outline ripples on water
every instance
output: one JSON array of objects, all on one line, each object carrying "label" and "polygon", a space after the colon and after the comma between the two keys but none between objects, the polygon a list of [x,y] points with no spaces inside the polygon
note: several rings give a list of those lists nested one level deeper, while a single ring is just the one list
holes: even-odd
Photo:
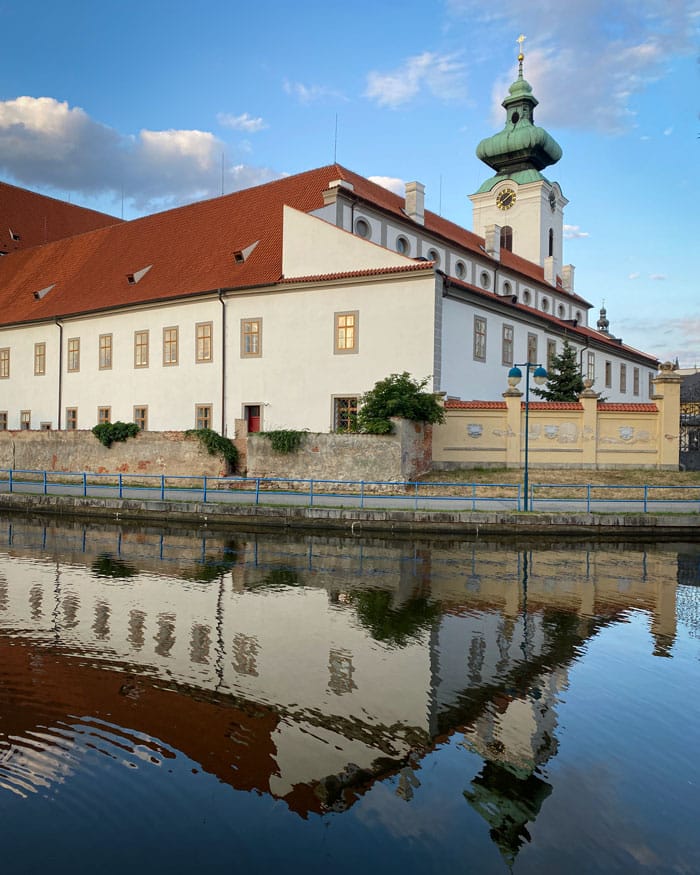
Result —
[{"label": "ripples on water", "polygon": [[303,538],[44,524],[5,518],[0,523],[0,803],[5,867],[12,872],[140,871],[353,872],[699,872],[700,841],[693,826],[700,808],[699,682],[700,672],[700,549],[697,545],[545,544]]}]

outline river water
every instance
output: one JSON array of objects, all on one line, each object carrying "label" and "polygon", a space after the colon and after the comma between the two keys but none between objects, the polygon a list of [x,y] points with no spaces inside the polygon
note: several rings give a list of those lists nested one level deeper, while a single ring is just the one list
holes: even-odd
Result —
[{"label": "river water", "polygon": [[404,873],[700,873],[700,544],[378,539],[122,527],[0,517],[0,807],[4,870],[13,873],[59,872]]}]

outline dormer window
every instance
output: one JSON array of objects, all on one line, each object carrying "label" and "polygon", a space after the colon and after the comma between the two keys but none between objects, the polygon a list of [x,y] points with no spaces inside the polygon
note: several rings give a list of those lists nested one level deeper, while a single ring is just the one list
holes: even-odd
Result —
[{"label": "dormer window", "polygon": [[21,236],[10,228],[9,230],[9,234],[10,238],[14,241],[19,241],[21,240]]}]

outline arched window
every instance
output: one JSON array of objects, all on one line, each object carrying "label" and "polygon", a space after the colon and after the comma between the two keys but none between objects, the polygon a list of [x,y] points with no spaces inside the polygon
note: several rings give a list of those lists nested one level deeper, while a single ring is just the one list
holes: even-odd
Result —
[{"label": "arched window", "polygon": [[506,225],[500,228],[500,248],[509,251],[513,251],[513,232],[511,226]]},{"label": "arched window", "polygon": [[550,228],[548,234],[548,255],[551,257],[554,253],[554,233],[552,228]]}]

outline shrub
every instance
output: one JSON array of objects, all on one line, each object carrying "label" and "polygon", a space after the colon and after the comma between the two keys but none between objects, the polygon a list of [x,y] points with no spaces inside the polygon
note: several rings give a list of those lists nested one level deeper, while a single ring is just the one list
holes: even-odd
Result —
[{"label": "shrub", "polygon": [[301,438],[305,432],[287,429],[279,429],[260,433],[270,441],[273,449],[276,453],[286,454],[296,452],[301,444]]},{"label": "shrub", "polygon": [[233,470],[236,468],[239,456],[238,451],[230,439],[221,435],[212,429],[202,428],[204,429],[190,429],[185,432],[186,437],[190,437],[198,439],[210,455],[218,455],[222,456]]},{"label": "shrub", "polygon": [[391,417],[401,417],[415,422],[432,423],[444,422],[444,410],[435,393],[427,392],[425,388],[429,381],[428,376],[420,381],[415,380],[406,371],[401,374],[393,374],[375,384],[374,388],[365,393],[360,400],[361,405],[358,415],[358,424],[361,431],[372,434],[388,434],[392,432]]},{"label": "shrub", "polygon": [[113,423],[100,423],[92,428],[92,432],[101,443],[108,448],[111,447],[112,443],[117,441],[121,442],[126,441],[128,437],[133,437],[140,431],[139,426],[132,422],[128,423],[118,421]]}]

